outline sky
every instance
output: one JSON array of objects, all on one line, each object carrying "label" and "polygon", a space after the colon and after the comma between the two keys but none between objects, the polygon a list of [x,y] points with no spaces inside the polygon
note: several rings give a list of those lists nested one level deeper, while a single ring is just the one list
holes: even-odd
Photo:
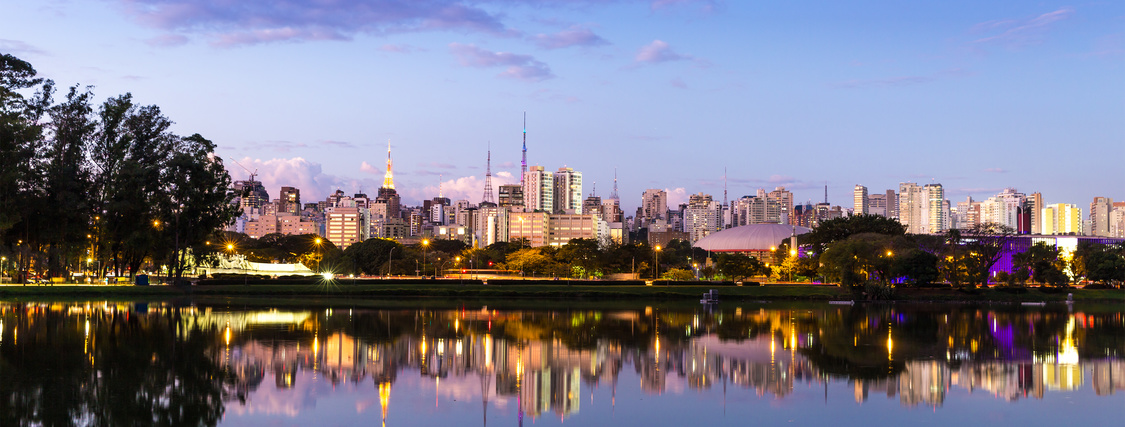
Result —
[{"label": "sky", "polygon": [[303,202],[321,200],[332,191],[376,193],[385,171],[387,143],[392,146],[396,187],[408,205],[437,196],[480,202],[489,149],[494,187],[518,181],[525,112],[528,166],[571,167],[583,173],[585,194],[610,195],[616,173],[623,210],[633,212],[646,188],[668,189],[671,206],[700,191],[722,200],[725,183],[729,199],[784,185],[798,202],[823,200],[826,184],[830,202],[851,208],[852,187],[860,183],[876,194],[904,182],[942,183],[950,200],[984,199],[1006,188],[1043,193],[1046,203],[1074,203],[1086,210],[1095,195],[1125,199],[1125,2],[953,1],[649,1],[246,0],[12,0],[0,4],[0,51],[25,59],[60,86],[91,85],[98,101],[129,92],[138,104],[159,106],[180,135],[199,133],[215,142],[234,180],[244,180],[254,170],[274,198],[282,185],[300,187]]}]

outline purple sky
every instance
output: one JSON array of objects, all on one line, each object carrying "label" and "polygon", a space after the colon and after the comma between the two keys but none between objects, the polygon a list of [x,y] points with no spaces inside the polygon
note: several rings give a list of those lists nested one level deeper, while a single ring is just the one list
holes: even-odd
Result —
[{"label": "purple sky", "polygon": [[645,188],[668,188],[673,204],[701,191],[722,198],[724,167],[731,198],[782,185],[794,191],[798,201],[822,199],[826,181],[832,203],[851,206],[851,188],[858,183],[877,193],[906,181],[944,183],[949,199],[985,198],[1007,187],[1087,208],[1094,195],[1125,199],[1125,3],[1117,2],[750,2],[667,0],[649,1],[239,0],[45,0],[8,2],[0,15],[0,51],[22,57],[60,85],[93,85],[99,100],[131,91],[140,103],[159,105],[184,135],[197,132],[215,141],[235,180],[247,175],[232,159],[257,172],[274,198],[282,184],[300,187],[303,201],[317,201],[336,188],[373,194],[382,181],[387,140],[394,146],[396,184],[408,204],[436,196],[440,180],[445,197],[481,200],[487,146],[492,145],[493,186],[518,180],[523,112],[528,116],[528,163],[553,170],[566,165],[584,172],[585,191],[608,197],[616,167],[624,208],[630,213]]}]

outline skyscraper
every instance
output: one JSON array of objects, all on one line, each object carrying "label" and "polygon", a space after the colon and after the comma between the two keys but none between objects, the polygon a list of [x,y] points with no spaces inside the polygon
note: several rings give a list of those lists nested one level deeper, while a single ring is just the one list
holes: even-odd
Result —
[{"label": "skyscraper", "polygon": [[282,205],[280,207],[283,212],[287,212],[299,216],[302,208],[300,201],[300,192],[298,188],[283,186],[280,193],[279,198]]},{"label": "skyscraper", "polygon": [[1045,204],[1041,193],[1035,192],[1026,199],[1027,207],[1026,207],[1030,214],[1030,218],[1031,234],[1041,234],[1041,228],[1042,224],[1041,215]]},{"label": "skyscraper", "polygon": [[582,214],[582,173],[568,167],[561,167],[554,174],[554,211],[558,213],[563,213],[572,209],[577,214]]},{"label": "skyscraper", "polygon": [[853,203],[854,207],[853,214],[860,215],[868,214],[868,191],[865,186],[857,184],[854,188],[853,193]]},{"label": "skyscraper", "polygon": [[942,233],[948,229],[949,205],[944,196],[944,190],[941,184],[935,184],[924,185],[925,197],[925,210],[927,228],[923,233]]},{"label": "skyscraper", "polygon": [[700,193],[689,196],[688,204],[683,208],[683,231],[688,233],[689,238],[691,242],[695,242],[720,229],[721,204],[713,200],[711,195]]},{"label": "skyscraper", "polygon": [[1111,214],[1114,204],[1112,199],[1105,197],[1095,197],[1090,206],[1090,212],[1089,216],[1091,221],[1091,228],[1089,231],[1089,235],[1107,237],[1111,236],[1110,231]]},{"label": "skyscraper", "polygon": [[529,211],[554,212],[554,178],[552,174],[545,171],[545,168],[541,166],[531,166],[524,175],[523,180],[523,189],[524,207]]},{"label": "skyscraper", "polygon": [[652,221],[658,219],[666,219],[666,213],[668,209],[667,202],[667,195],[666,191],[659,189],[648,189],[643,192],[641,211],[643,217],[643,221]]},{"label": "skyscraper", "polygon": [[926,202],[926,196],[923,192],[923,188],[915,183],[900,183],[898,195],[898,216],[899,222],[906,226],[907,233],[918,234],[925,233],[926,224],[923,223],[923,209]]}]

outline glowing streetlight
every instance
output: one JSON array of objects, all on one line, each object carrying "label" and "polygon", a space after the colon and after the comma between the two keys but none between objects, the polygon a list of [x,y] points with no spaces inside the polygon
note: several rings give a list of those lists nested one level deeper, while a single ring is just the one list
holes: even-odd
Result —
[{"label": "glowing streetlight", "polygon": [[654,255],[655,259],[654,268],[654,280],[659,279],[659,254],[663,248],[658,244],[655,248]]},{"label": "glowing streetlight", "polygon": [[318,273],[320,272],[319,268],[319,264],[322,258],[321,247],[322,240],[319,236],[314,239],[314,244],[316,245],[317,249],[317,259],[316,272]]},{"label": "glowing streetlight", "polygon": [[424,239],[422,240],[423,252],[423,269],[426,263],[426,259],[427,249],[429,244],[429,240],[428,239]]}]

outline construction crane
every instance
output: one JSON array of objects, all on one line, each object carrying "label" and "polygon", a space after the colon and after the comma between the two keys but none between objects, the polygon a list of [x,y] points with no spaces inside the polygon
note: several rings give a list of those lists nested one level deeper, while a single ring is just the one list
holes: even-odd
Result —
[{"label": "construction crane", "polygon": [[252,172],[246,167],[240,163],[235,160],[232,159],[235,163],[241,167],[249,173],[249,180],[250,182],[254,182],[257,175],[257,168]]}]

